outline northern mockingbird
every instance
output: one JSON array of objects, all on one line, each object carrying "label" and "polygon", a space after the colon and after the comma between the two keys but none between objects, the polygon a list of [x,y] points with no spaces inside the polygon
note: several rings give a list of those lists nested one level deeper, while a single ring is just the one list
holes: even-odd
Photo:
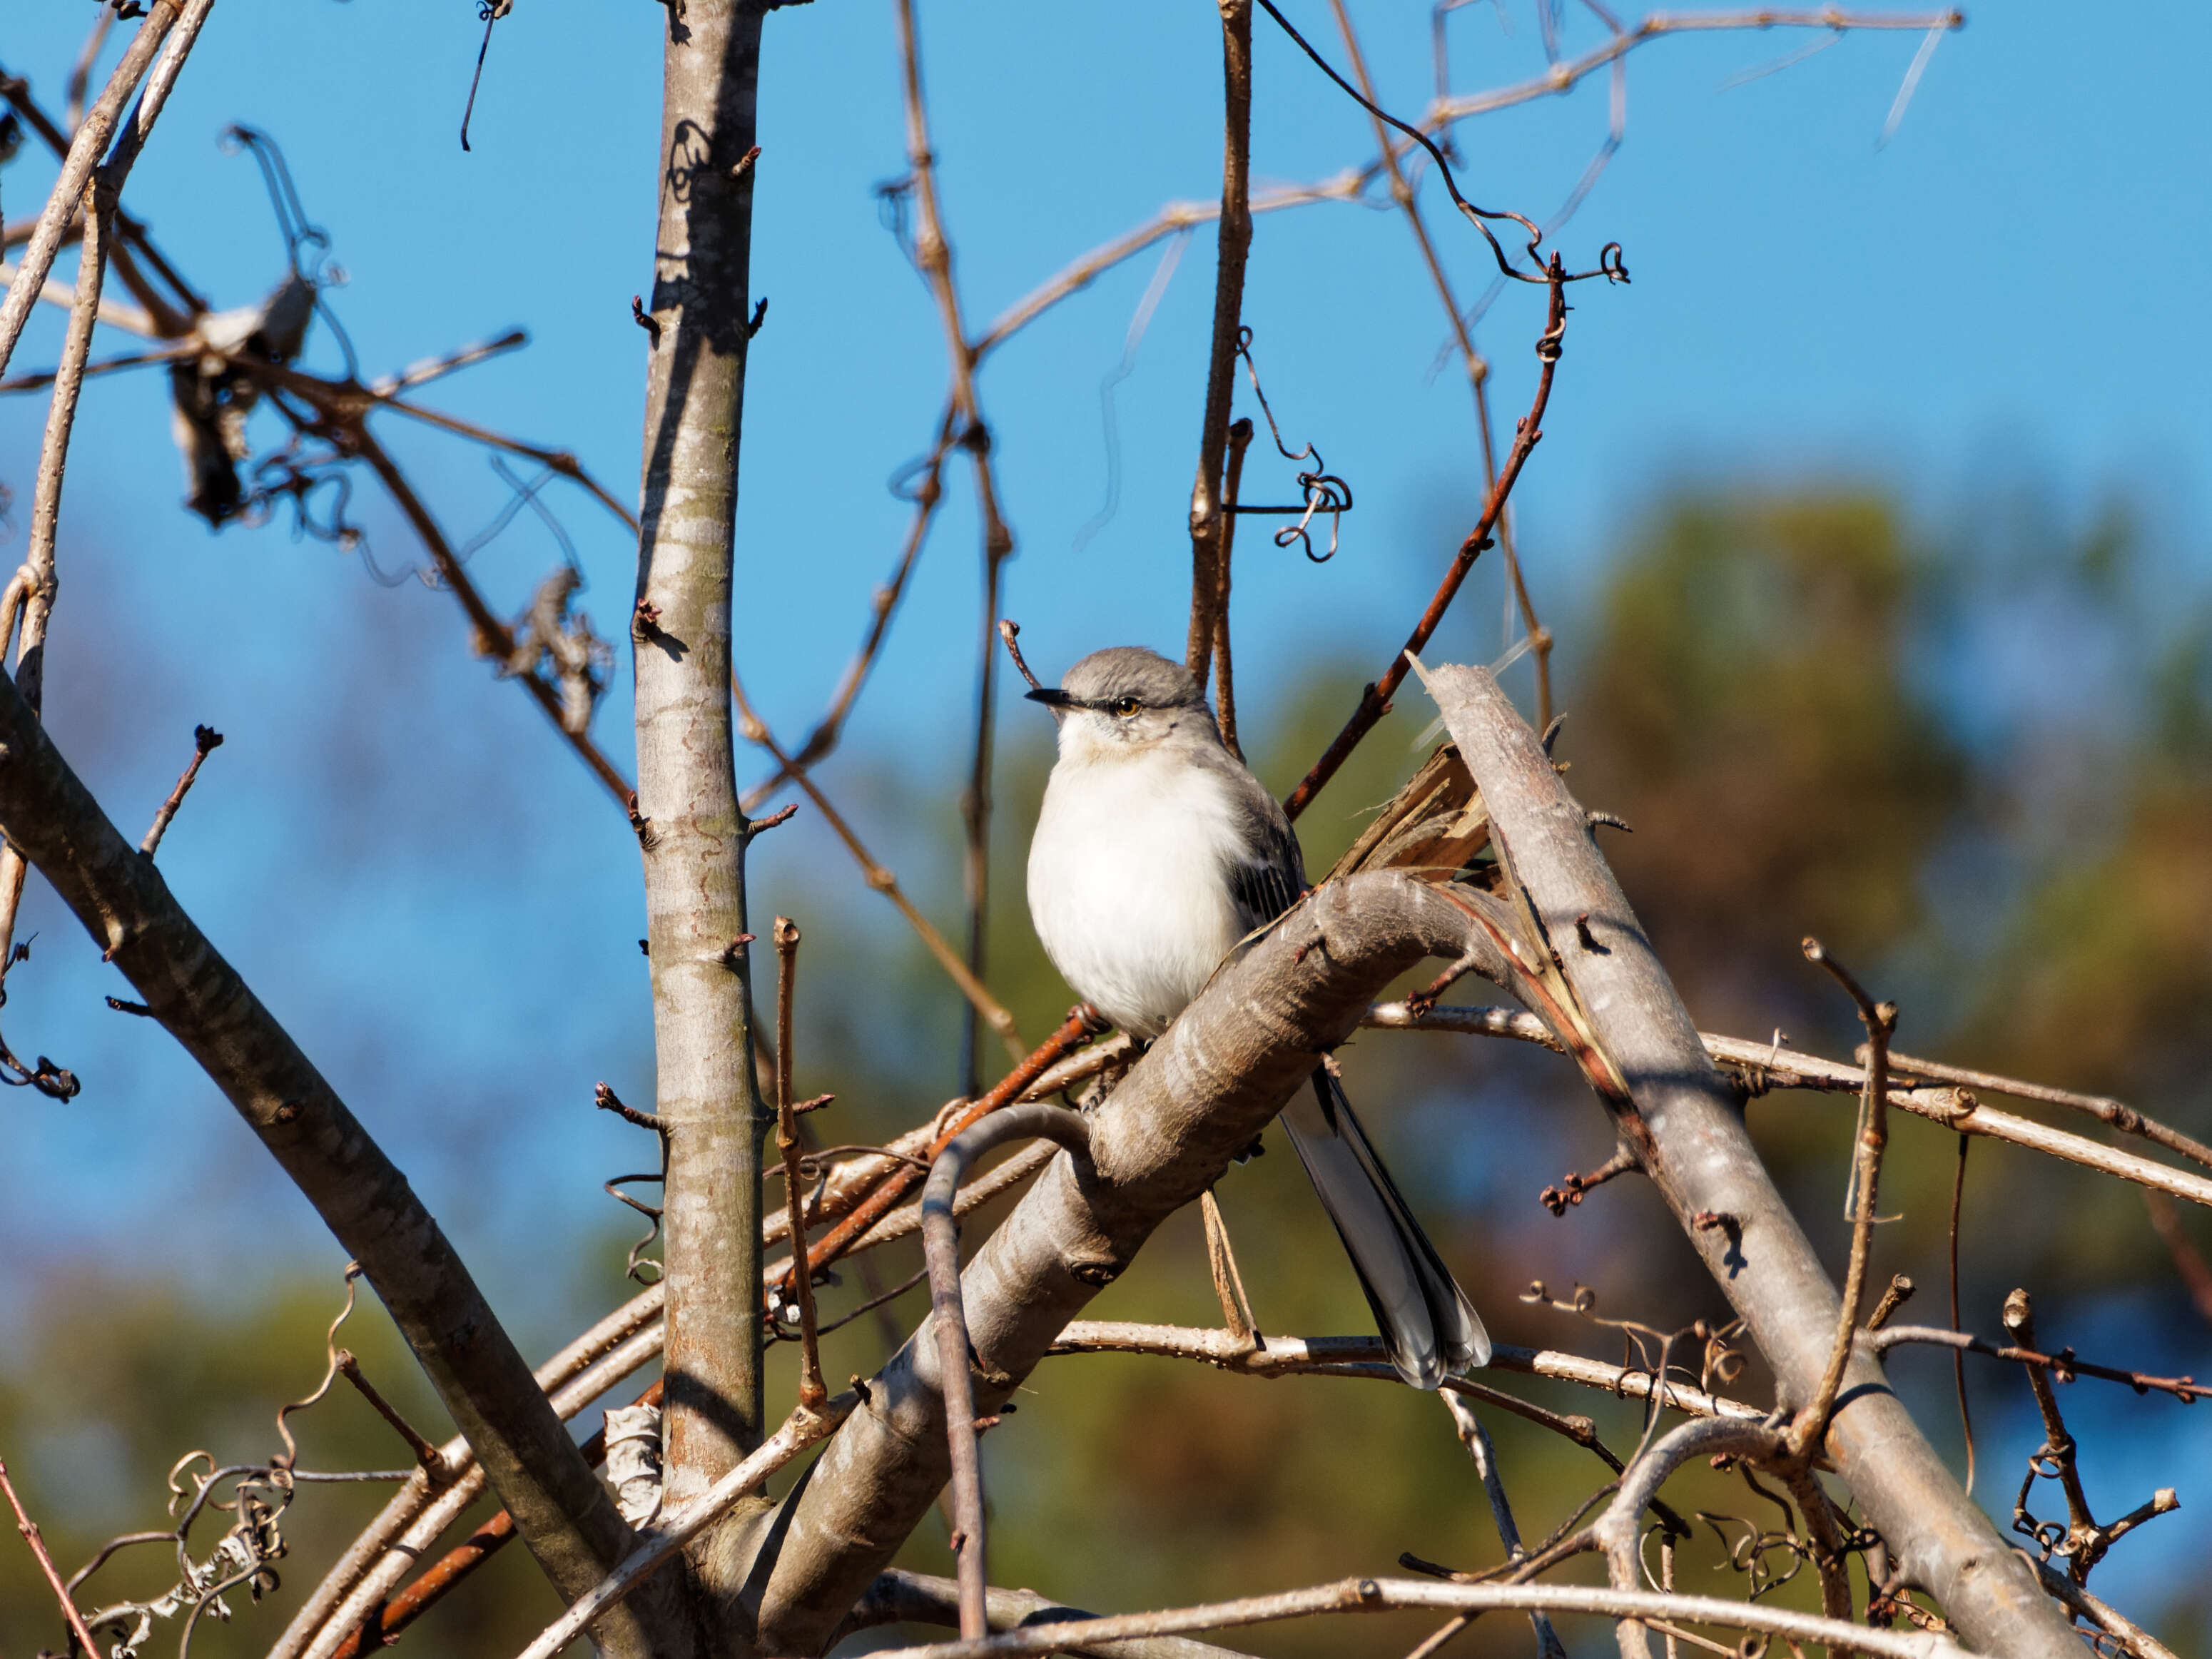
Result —
[{"label": "northern mockingbird", "polygon": [[[1026,695],[1050,708],[1058,724],[1059,757],[1049,779],[1028,864],[1028,894],[1034,925],[1048,954],[1071,987],[1113,1023],[1139,1040],[1160,1036],[1241,941],[1286,911],[1306,890],[1300,849],[1282,807],[1221,741],[1211,709],[1184,666],[1141,647],[1114,647],[1089,654],[1066,672],[1061,690],[1037,689]],[[1280,1115],[1285,1130],[1346,1247],[1395,1367],[1407,1382],[1425,1389],[1490,1360],[1491,1346],[1480,1320],[1385,1170],[1334,1077],[1324,1067]]]}]

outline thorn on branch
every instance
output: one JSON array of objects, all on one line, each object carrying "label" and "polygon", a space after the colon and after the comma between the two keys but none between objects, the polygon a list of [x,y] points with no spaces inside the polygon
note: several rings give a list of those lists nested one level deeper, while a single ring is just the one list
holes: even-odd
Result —
[{"label": "thorn on branch", "polygon": [[762,153],[762,148],[755,143],[730,169],[730,175],[732,179],[743,179],[750,173]]},{"label": "thorn on branch", "polygon": [[595,1085],[594,1103],[598,1109],[612,1112],[637,1127],[665,1134],[665,1127],[659,1116],[631,1108],[621,1100],[606,1083],[603,1081]]},{"label": "thorn on branch", "polygon": [[642,850],[650,853],[658,846],[659,838],[649,818],[641,814],[638,794],[633,790],[628,793],[625,804],[629,824]]},{"label": "thorn on branch", "polygon": [[1632,826],[1619,816],[1608,811],[1586,810],[1584,813],[1586,826],[1592,830],[1601,826],[1614,828],[1625,833],[1633,833]]},{"label": "thorn on branch", "polygon": [[1541,747],[1547,757],[1552,755],[1555,743],[1568,718],[1566,712],[1561,712],[1553,718],[1547,726],[1540,740]]},{"label": "thorn on branch", "polygon": [[1598,943],[1591,933],[1589,912],[1585,911],[1578,914],[1576,920],[1576,928],[1577,939],[1583,949],[1588,952],[1602,955],[1611,955],[1610,948]]},{"label": "thorn on branch", "polygon": [[649,349],[658,349],[662,339],[663,327],[659,321],[645,310],[641,295],[634,295],[632,300],[632,315],[634,322],[647,333],[649,339]]},{"label": "thorn on branch", "polygon": [[195,752],[166,801],[159,810],[140,848],[142,854],[149,858],[154,856],[169,825],[181,805],[206,757],[225,741],[222,734],[203,724],[194,728]]},{"label": "thorn on branch", "polygon": [[746,947],[757,938],[754,933],[747,933],[732,939],[721,952],[720,960],[726,967],[734,971],[742,966],[747,959]]},{"label": "thorn on branch", "polygon": [[763,327],[769,307],[769,298],[763,295],[756,304],[751,316],[746,326],[746,337],[749,342],[757,335]]},{"label": "thorn on branch", "polygon": [[151,1009],[145,1005],[108,995],[104,998],[105,1005],[114,1011],[149,1018],[153,1017]]}]

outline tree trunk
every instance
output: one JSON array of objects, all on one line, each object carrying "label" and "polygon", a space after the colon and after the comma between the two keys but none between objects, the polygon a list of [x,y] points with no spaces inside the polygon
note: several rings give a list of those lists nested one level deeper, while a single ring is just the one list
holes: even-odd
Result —
[{"label": "tree trunk", "polygon": [[[633,622],[638,771],[637,830],[642,854],[656,1048],[658,1111],[666,1139],[665,1216],[667,1306],[665,1503],[671,1510],[699,1495],[762,1440],[760,1167],[765,1120],[753,1067],[744,858],[749,832],[735,787],[730,686],[733,536],[748,324],[752,168],[762,11],[735,0],[687,0],[667,8],[659,204],[648,349],[637,605]],[[734,1589],[714,1570],[718,1537],[744,1513],[696,1545],[688,1557],[709,1650],[745,1650],[744,1620],[729,1616]]]}]

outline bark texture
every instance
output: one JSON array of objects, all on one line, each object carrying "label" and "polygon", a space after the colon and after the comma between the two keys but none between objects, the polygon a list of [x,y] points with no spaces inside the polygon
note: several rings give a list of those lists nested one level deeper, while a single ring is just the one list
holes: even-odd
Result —
[{"label": "bark texture", "polygon": [[[637,592],[632,627],[639,786],[634,816],[642,858],[657,1066],[657,1111],[664,1134],[666,1307],[664,1504],[672,1512],[699,1498],[763,1443],[761,1170],[767,1115],[754,1068],[744,857],[750,830],[736,791],[731,690],[734,532],[750,317],[749,269],[762,8],[736,0],[688,0],[666,7],[659,197],[649,328]],[[662,1572],[645,1588],[682,1584],[702,1652],[749,1653],[752,1633],[732,1567],[731,1542],[764,1507],[750,1499],[686,1546],[684,1573]]]},{"label": "bark texture", "polygon": [[[1427,677],[1449,732],[1480,787],[1497,835],[1602,1049],[1626,1080],[1648,1135],[1639,1139],[1647,1170],[1773,1370],[1788,1404],[1800,1408],[1813,1400],[1833,1342],[1841,1304],[1832,1283],[1773,1183],[1746,1129],[1738,1096],[1715,1073],[1695,1028],[1595,843],[1582,808],[1571,798],[1536,737],[1485,672],[1449,665]],[[1958,1486],[1888,1385],[1876,1360],[1862,1346],[1853,1357],[1825,1444],[1830,1458],[1915,1584],[1930,1593],[1977,1651],[2015,1659],[2072,1659],[2081,1650],[2063,1612],[2041,1591],[2032,1571]]]},{"label": "bark texture", "polygon": [[730,690],[733,535],[748,314],[753,147],[762,14],[732,0],[692,0],[667,10],[659,208],[647,384],[635,644],[638,794],[657,1065],[657,1111],[667,1135],[667,1505],[677,1508],[698,1495],[761,1442],[759,1165],[765,1119],[752,1066],[744,858],[747,832],[735,786]]}]

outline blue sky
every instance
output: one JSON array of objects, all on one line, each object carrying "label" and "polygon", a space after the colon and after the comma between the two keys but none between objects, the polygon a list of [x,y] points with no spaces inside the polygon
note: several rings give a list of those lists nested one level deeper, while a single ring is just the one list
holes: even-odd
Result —
[{"label": "blue sky", "polygon": [[[2212,448],[2200,83],[2212,22],[2198,7],[2124,20],[2026,2],[1980,9],[1936,50],[1892,142],[1876,143],[1919,34],[1856,33],[1774,75],[1729,84],[1815,39],[1799,30],[1660,39],[1630,58],[1627,141],[1559,241],[1576,264],[1622,242],[1634,285],[1580,289],[1543,442],[1516,499],[1539,608],[1564,622],[1643,507],[1693,478],[1846,474],[1887,481],[1937,512],[1991,473],[2033,483],[2061,515],[2087,516],[2114,489],[2161,502],[2201,577],[2203,462]],[[230,735],[162,853],[169,879],[446,1216],[495,1292],[547,1323],[567,1303],[507,1248],[519,1227],[604,1220],[599,1175],[635,1150],[583,1107],[596,1078],[650,1095],[635,856],[625,826],[521,696],[472,661],[451,600],[271,527],[211,534],[186,514],[158,376],[105,380],[86,398],[70,480],[48,696],[51,725],[126,829],[151,814],[204,720]],[[216,144],[233,120],[270,131],[350,283],[331,297],[371,374],[526,325],[532,347],[439,386],[424,401],[519,435],[569,447],[621,497],[635,491],[644,346],[628,307],[650,285],[660,9],[644,1],[526,0],[496,31],[468,155],[455,137],[478,33],[473,6],[224,0],[126,197],[218,306],[249,302],[276,282],[283,258],[253,166]],[[753,289],[771,303],[750,366],[740,522],[738,663],[766,715],[795,739],[836,684],[908,520],[883,483],[928,444],[946,364],[928,296],[880,222],[873,187],[905,172],[890,15],[882,0],[815,0],[768,21]],[[1389,212],[1328,204],[1260,221],[1245,313],[1276,413],[1358,492],[1332,564],[1240,544],[1237,658],[1248,708],[1286,697],[1319,653],[1382,665],[1479,497],[1468,392],[1403,223]],[[923,6],[923,53],[957,274],[975,324],[1167,202],[1218,193],[1219,68],[1210,5],[1044,6]],[[1006,597],[1042,673],[1103,642],[1179,640],[1212,252],[1210,227],[1188,246],[1115,398],[1122,474],[1117,515],[1075,553],[1108,486],[1098,396],[1164,247],[1115,270],[991,358],[980,380],[1018,552]],[[0,1246],[12,1261],[161,1248],[189,1282],[316,1262],[336,1249],[166,1037],[99,1005],[117,983],[46,894],[33,894],[36,969],[10,981],[9,1038],[78,1067],[89,1086],[68,1109],[13,1095]],[[926,883],[952,867],[956,754],[972,677],[978,556],[964,477],[952,471],[949,502],[831,782],[888,764],[937,814],[901,817],[856,787],[855,816]],[[1548,216],[1605,134],[1603,76],[1568,94],[1463,125],[1460,177],[1475,199]],[[1318,179],[1370,159],[1368,123],[1261,19],[1253,166],[1261,184]],[[384,428],[459,538],[489,520],[503,493],[477,452],[392,422]],[[1520,80],[1544,64],[1530,7],[1452,15],[1455,91]],[[92,5],[53,0],[9,15],[0,58],[54,106]],[[1411,117],[1431,94],[1425,9],[1355,7],[1384,100]],[[761,909],[848,902],[843,856],[801,821],[764,860]],[[617,523],[573,494],[557,498],[603,623],[626,610],[634,550]],[[1516,289],[1482,322],[1502,428],[1528,401],[1541,294]],[[557,550],[526,515],[474,562],[499,606],[517,611]],[[0,477],[18,493],[9,546],[21,546],[43,400],[0,399]],[[1429,216],[1462,296],[1480,292],[1488,256],[1429,190]],[[1498,592],[1486,571],[1441,646],[1494,655]],[[11,217],[42,201],[52,165],[30,146],[0,179]],[[404,531],[364,484],[359,512],[386,568],[412,561]],[[626,664],[597,730],[627,767]],[[52,360],[59,317],[48,312],[17,354],[18,370]],[[1254,451],[1253,486],[1281,499],[1292,469]],[[1323,6],[1290,12],[1340,62]]]}]

